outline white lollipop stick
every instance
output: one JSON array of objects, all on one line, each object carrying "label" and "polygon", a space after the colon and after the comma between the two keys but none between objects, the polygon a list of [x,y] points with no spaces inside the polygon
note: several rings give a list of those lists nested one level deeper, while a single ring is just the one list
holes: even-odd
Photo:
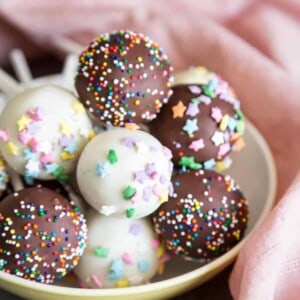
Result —
[{"label": "white lollipop stick", "polygon": [[76,72],[78,57],[78,56],[74,54],[70,54],[66,57],[62,72],[62,86],[70,90],[73,90],[74,88],[74,80]]},{"label": "white lollipop stick", "polygon": [[59,36],[57,36],[52,39],[52,45],[57,49],[63,52],[64,53],[73,53],[77,55],[78,55],[82,52],[83,46],[80,44],[76,42],[65,37]]},{"label": "white lollipop stick", "polygon": [[16,73],[18,79],[22,84],[27,85],[32,81],[32,75],[29,68],[27,61],[25,57],[24,52],[19,49],[13,49],[10,55],[11,62]]},{"label": "white lollipop stick", "polygon": [[15,96],[17,94],[23,90],[22,86],[13,78],[2,69],[0,67],[0,90],[2,90],[4,94],[5,94],[9,97]]},{"label": "white lollipop stick", "polygon": [[8,168],[10,177],[10,181],[12,185],[14,191],[17,192],[24,189],[24,185],[21,179],[21,177],[16,171],[9,167]]}]

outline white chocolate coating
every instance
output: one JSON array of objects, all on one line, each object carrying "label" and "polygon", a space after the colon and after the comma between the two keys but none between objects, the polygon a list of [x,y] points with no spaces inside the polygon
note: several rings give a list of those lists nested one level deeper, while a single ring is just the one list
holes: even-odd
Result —
[{"label": "white chocolate coating", "polygon": [[131,286],[146,283],[154,276],[158,269],[160,248],[159,243],[154,234],[152,227],[147,219],[122,219],[103,216],[97,213],[95,210],[91,209],[87,215],[88,231],[88,236],[87,247],[78,265],[75,269],[77,276],[87,285],[92,288],[110,288]]},{"label": "white chocolate coating", "polygon": [[2,113],[0,119],[0,148],[3,155],[8,164],[19,173],[29,177],[43,179],[61,179],[75,168],[78,157],[82,149],[88,141],[89,137],[92,133],[92,125],[83,107],[72,93],[60,87],[52,85],[46,85],[36,88],[27,89],[9,101]]},{"label": "white chocolate coating", "polygon": [[77,179],[80,191],[87,202],[100,213],[107,216],[110,215],[118,217],[140,218],[150,214],[158,208],[162,202],[168,201],[168,189],[170,185],[170,179],[172,170],[171,155],[169,150],[161,145],[159,141],[148,133],[137,130],[130,130],[123,128],[115,128],[108,131],[101,133],[88,143],[81,155],[78,162],[77,171]]}]

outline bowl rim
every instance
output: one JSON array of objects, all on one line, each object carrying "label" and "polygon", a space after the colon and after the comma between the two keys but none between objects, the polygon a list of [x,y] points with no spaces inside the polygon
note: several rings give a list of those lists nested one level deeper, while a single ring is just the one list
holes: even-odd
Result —
[{"label": "bowl rim", "polygon": [[[5,282],[22,287],[35,290],[37,292],[44,292],[47,286],[47,294],[58,294],[62,296],[80,296],[84,297],[93,296],[128,296],[136,294],[158,291],[169,287],[178,285],[185,281],[189,281],[204,275],[208,272],[212,272],[220,268],[220,267],[229,265],[237,256],[241,249],[256,229],[263,221],[268,213],[275,204],[277,188],[277,174],[274,160],[270,149],[267,143],[257,128],[248,120],[247,121],[246,127],[252,131],[256,138],[257,142],[261,148],[267,162],[269,176],[270,191],[266,198],[265,205],[257,221],[250,232],[236,245],[226,253],[207,264],[204,265],[196,269],[174,277],[151,283],[142,285],[122,288],[118,289],[114,288],[96,289],[73,287],[68,287],[56,285],[47,285],[21,278],[0,271],[0,281]],[[1,285],[1,288],[6,289],[6,287]]]}]

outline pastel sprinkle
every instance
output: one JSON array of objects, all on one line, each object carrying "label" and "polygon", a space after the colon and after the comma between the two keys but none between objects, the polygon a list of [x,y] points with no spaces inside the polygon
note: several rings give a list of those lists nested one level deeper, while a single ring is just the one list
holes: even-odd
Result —
[{"label": "pastel sprinkle", "polygon": [[182,118],[184,115],[185,109],[186,111],[186,106],[184,105],[182,101],[179,101],[176,105],[172,107],[173,115],[174,120],[176,118]]},{"label": "pastel sprinkle", "polygon": [[108,154],[107,159],[112,165],[118,162],[118,157],[116,151],[113,149],[109,149],[109,153]]},{"label": "pastel sprinkle", "polygon": [[197,123],[198,122],[196,118],[194,119],[187,119],[185,124],[183,128],[183,130],[187,132],[190,136],[191,135],[196,131],[199,129]]},{"label": "pastel sprinkle", "polygon": [[126,210],[126,214],[127,218],[131,218],[135,216],[136,215],[136,211],[135,208],[129,208]]},{"label": "pastel sprinkle", "polygon": [[98,247],[94,249],[94,252],[97,257],[107,257],[109,254],[109,248],[102,247]]},{"label": "pastel sprinkle", "polygon": [[137,189],[133,187],[129,185],[129,186],[126,187],[123,191],[123,198],[126,200],[128,200],[134,196],[137,190],[135,190]]},{"label": "pastel sprinkle", "polygon": [[6,143],[6,148],[9,154],[14,155],[12,156],[17,156],[19,152],[18,149],[18,148],[14,143],[10,141],[11,142]]}]

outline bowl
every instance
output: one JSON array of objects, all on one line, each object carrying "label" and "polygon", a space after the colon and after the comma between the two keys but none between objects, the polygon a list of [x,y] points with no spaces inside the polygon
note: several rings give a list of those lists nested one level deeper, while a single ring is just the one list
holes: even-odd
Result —
[{"label": "bowl", "polygon": [[246,147],[239,153],[232,153],[233,163],[231,168],[225,172],[231,175],[238,183],[248,199],[250,215],[248,226],[245,236],[237,245],[225,254],[205,265],[195,262],[186,261],[180,258],[173,258],[166,264],[164,273],[155,277],[149,284],[134,287],[130,287],[115,289],[88,289],[76,287],[76,281],[69,280],[66,284],[69,286],[63,286],[64,282],[52,285],[47,285],[19,278],[15,276],[0,272],[0,287],[11,293],[15,294],[27,299],[35,300],[54,300],[58,299],[65,300],[122,299],[165,299],[185,292],[205,282],[216,275],[235,260],[239,252],[252,232],[263,220],[274,204],[276,189],[276,175],[274,163],[269,147],[263,137],[251,122],[247,120],[246,125],[247,130],[245,135]]},{"label": "bowl", "polygon": [[[238,244],[225,254],[207,264],[186,261],[181,258],[173,258],[166,264],[164,273],[155,277],[149,284],[132,287],[121,288],[117,289],[90,289],[80,288],[78,283],[74,278],[68,279],[53,285],[47,285],[19,278],[15,276],[0,272],[0,287],[14,295],[8,294],[0,290],[0,298],[15,300],[19,299],[16,295],[26,299],[37,300],[50,300],[55,299],[68,300],[123,299],[121,300],[134,299],[164,299],[181,294],[205,282],[215,276],[235,260],[239,252],[252,232],[263,220],[274,204],[276,191],[276,174],[275,167],[271,152],[266,142],[260,133],[250,121],[246,120],[246,129],[245,138],[246,146],[241,152],[232,154],[233,163],[230,169],[225,172],[233,177],[239,185],[248,200],[250,215],[247,229],[244,237]],[[71,80],[67,80],[63,74],[56,74],[49,76],[35,79],[28,85],[33,86],[49,83],[66,86],[71,89],[72,85]],[[6,99],[0,92],[0,110],[5,105]],[[72,66],[66,70],[67,75],[73,74],[75,71]],[[74,78],[71,76],[67,76],[67,78]]]}]

